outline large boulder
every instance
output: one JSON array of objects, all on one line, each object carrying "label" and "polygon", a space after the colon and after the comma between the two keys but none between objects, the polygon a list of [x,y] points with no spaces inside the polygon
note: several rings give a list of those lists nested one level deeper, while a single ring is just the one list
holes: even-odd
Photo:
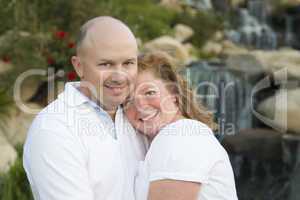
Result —
[{"label": "large boulder", "polygon": [[300,134],[300,125],[299,121],[300,117],[300,88],[296,89],[291,89],[286,92],[286,94],[277,92],[274,96],[268,98],[262,102],[258,106],[258,111],[261,115],[260,119],[268,125],[275,128],[292,133]]},{"label": "large boulder", "polygon": [[232,55],[227,58],[225,62],[226,62],[226,66],[228,66],[228,68],[241,75],[246,76],[249,78],[253,78],[255,80],[263,75],[265,71],[264,70],[262,66],[253,55],[249,54],[240,54],[238,55]]},{"label": "large boulder", "polygon": [[17,157],[17,153],[13,146],[8,142],[4,135],[0,132],[0,173],[4,173],[8,171],[11,165],[13,164]]},{"label": "large boulder", "polygon": [[189,54],[187,48],[180,42],[173,38],[169,36],[162,36],[160,37],[155,39],[148,42],[144,44],[144,49],[147,51],[158,51],[156,50],[164,51],[168,53],[174,58],[179,61],[183,63],[185,63],[189,62]]},{"label": "large boulder", "polygon": [[187,40],[193,36],[194,32],[192,28],[186,25],[182,24],[178,24],[174,27],[175,35],[175,39],[179,41],[179,42],[183,42]]},{"label": "large boulder", "polygon": [[259,50],[253,51],[250,53],[256,57],[256,58],[261,64],[266,72],[271,73],[278,70],[285,68],[287,69],[288,76],[290,77],[299,78],[300,76],[300,52],[296,50],[290,49],[280,49],[282,50],[274,51],[265,51]]},{"label": "large boulder", "polygon": [[282,159],[281,154],[282,154],[281,143],[282,134],[271,129],[243,129],[238,134],[225,136],[223,140],[222,139],[222,144],[229,154],[236,154],[250,158],[258,160],[264,160],[262,161],[271,160],[277,160],[277,161]]},{"label": "large boulder", "polygon": [[219,42],[211,41],[207,41],[209,42],[205,42],[207,43],[202,47],[201,52],[207,55],[216,56],[220,55],[223,49],[223,47]]},{"label": "large boulder", "polygon": [[249,49],[248,51],[247,49],[237,45],[234,43],[228,40],[223,40],[225,41],[221,41],[223,42],[221,43],[223,47],[222,50],[221,54],[226,56],[230,55],[234,55],[245,54],[249,53]]},{"label": "large boulder", "polygon": [[22,144],[24,143],[27,135],[28,130],[37,112],[41,111],[41,107],[38,105],[33,103],[29,104],[27,102],[26,106],[29,112],[20,111],[18,108],[12,110],[10,116],[7,120],[5,127],[4,126],[5,131],[3,134],[6,138],[9,143],[15,146],[15,145]]},{"label": "large boulder", "polygon": [[178,0],[161,0],[160,3],[160,5],[169,9],[175,10],[176,11],[180,11],[178,12],[182,11],[182,2]]}]

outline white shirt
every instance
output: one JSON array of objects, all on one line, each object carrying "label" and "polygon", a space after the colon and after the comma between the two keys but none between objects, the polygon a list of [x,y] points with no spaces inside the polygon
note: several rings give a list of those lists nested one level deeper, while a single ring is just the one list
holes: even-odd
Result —
[{"label": "white shirt", "polygon": [[146,200],[148,195],[149,182],[166,179],[186,181],[201,183],[201,187],[198,200],[237,200],[233,171],[228,157],[227,153],[214,136],[211,130],[204,124],[195,120],[183,119],[165,126],[153,140],[145,158],[144,162],[140,161],[139,171],[136,179],[135,188],[136,200]]},{"label": "white shirt", "polygon": [[80,84],[78,83],[67,83],[64,92],[59,95],[58,99],[51,103],[37,115],[30,128],[24,148],[24,154],[23,158],[25,171],[30,182],[34,197],[37,200],[134,200],[134,177],[136,173],[138,162],[143,159],[146,151],[141,135],[137,135],[125,117],[121,108],[117,111],[114,123],[108,114],[75,88]]}]

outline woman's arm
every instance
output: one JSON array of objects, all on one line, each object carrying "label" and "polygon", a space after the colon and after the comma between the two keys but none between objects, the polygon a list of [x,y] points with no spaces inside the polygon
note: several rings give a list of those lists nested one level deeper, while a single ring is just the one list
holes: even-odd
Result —
[{"label": "woman's arm", "polygon": [[149,193],[148,196],[148,200],[197,200],[200,189],[201,184],[199,183],[185,181],[167,180],[157,180],[159,181],[154,181],[150,183]]}]

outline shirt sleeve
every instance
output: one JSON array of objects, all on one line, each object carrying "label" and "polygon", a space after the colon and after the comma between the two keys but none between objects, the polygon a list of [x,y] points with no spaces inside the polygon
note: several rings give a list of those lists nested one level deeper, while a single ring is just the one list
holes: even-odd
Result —
[{"label": "shirt sleeve", "polygon": [[68,129],[59,123],[56,124],[55,130],[62,130],[59,132],[55,132],[48,129],[43,129],[39,128],[36,121],[32,126],[28,134],[28,137],[24,147],[24,156],[23,154],[24,167],[32,189],[33,194],[36,200],[92,200],[94,199],[92,190],[88,180],[88,171],[87,173],[85,158],[78,141],[70,134]]},{"label": "shirt sleeve", "polygon": [[157,137],[153,141],[146,157],[148,172],[150,181],[153,181],[166,179],[188,181],[202,183],[207,183],[211,171],[216,164],[225,156],[221,146],[214,136],[211,130],[206,126],[200,126],[195,122],[191,122],[187,123],[179,123],[173,126],[162,129]]}]

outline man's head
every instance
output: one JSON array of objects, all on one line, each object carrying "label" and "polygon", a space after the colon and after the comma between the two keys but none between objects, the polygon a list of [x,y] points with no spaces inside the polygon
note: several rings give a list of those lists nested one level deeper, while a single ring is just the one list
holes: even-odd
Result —
[{"label": "man's head", "polygon": [[77,73],[81,80],[81,88],[86,95],[97,100],[106,111],[114,111],[118,105],[123,103],[133,87],[133,83],[136,77],[137,71],[137,54],[138,52],[136,39],[128,27],[120,21],[111,17],[102,16],[92,19],[87,22],[81,27],[79,36],[77,42],[77,56],[72,56],[72,63]]}]

